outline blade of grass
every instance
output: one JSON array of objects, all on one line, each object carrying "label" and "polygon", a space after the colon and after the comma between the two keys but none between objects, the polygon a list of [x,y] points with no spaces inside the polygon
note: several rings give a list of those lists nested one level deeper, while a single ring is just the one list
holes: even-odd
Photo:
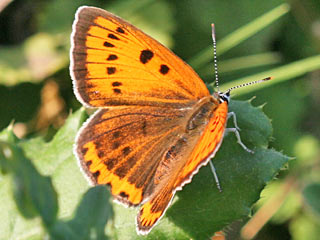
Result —
[{"label": "blade of grass", "polygon": [[[265,53],[256,54],[240,57],[234,58],[226,60],[219,61],[219,74],[223,73],[227,73],[240,70],[245,69],[270,65],[279,64],[281,60],[281,57],[279,53],[275,52],[267,52]],[[204,70],[201,70],[202,76],[213,76],[212,64],[211,65],[205,66]]]},{"label": "blade of grass", "polygon": [[[221,40],[217,44],[217,54],[218,56],[224,53],[261,30],[265,28],[272,23],[278,19],[289,11],[289,4],[284,3],[252,21],[233,32]],[[212,60],[213,58],[213,50],[211,45],[205,49],[198,54],[191,58],[188,62],[194,69],[198,69],[200,67],[204,64]]]},{"label": "blade of grass", "polygon": [[239,95],[244,94],[255,91],[259,89],[279,83],[285,81],[289,80],[315,70],[320,69],[320,54],[315,56],[311,57],[301,60],[267,71],[261,73],[238,79],[238,80],[223,84],[220,88],[225,90],[237,85],[256,80],[262,79],[266,77],[272,76],[274,79],[271,81],[264,82],[263,84],[256,84],[249,87],[251,88],[240,88],[233,90]]}]

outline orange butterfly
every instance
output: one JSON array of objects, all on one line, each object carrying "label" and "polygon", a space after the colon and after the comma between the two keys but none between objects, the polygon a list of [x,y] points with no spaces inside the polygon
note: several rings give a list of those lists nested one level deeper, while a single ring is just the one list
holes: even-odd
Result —
[{"label": "orange butterfly", "polygon": [[[102,184],[110,186],[110,191],[117,201],[127,206],[141,206],[136,220],[138,233],[147,234],[164,214],[177,190],[181,190],[184,185],[190,182],[201,166],[206,165],[219,149],[223,138],[228,117],[228,105],[231,89],[224,93],[218,92],[211,95],[202,80],[189,66],[164,46],[124,20],[102,9],[84,6],[79,8],[76,14],[71,38],[70,69],[76,97],[85,107],[100,108],[86,122],[80,130],[76,138],[75,153],[83,170],[93,184]],[[241,145],[249,151],[241,142],[237,129],[233,128]]]}]

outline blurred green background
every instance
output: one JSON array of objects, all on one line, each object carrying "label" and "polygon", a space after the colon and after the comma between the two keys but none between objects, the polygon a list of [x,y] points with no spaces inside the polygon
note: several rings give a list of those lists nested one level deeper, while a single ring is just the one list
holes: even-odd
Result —
[{"label": "blurred green background", "polygon": [[[319,0],[291,1],[271,0],[267,1],[235,0],[224,1],[214,0],[124,0],[103,1],[23,0],[3,0],[0,4],[0,129],[6,128],[13,119],[13,128],[16,135],[21,138],[44,136],[48,141],[63,124],[70,111],[81,107],[74,96],[68,68],[71,27],[76,9],[82,5],[96,6],[115,13],[137,26],[170,48],[180,57],[191,64],[211,89],[214,79],[212,42],[211,37],[211,23],[215,23],[216,28],[219,76],[221,87],[228,86],[232,81],[251,76],[258,76],[262,73],[269,74],[260,77],[274,76],[273,84],[266,85],[259,89],[236,93],[234,98],[244,100],[255,96],[254,105],[266,104],[264,111],[272,121],[274,129],[274,139],[269,146],[295,158],[290,162],[288,170],[281,173],[279,180],[271,184],[263,191],[261,200],[255,205],[251,222],[236,222],[226,230],[227,239],[237,239],[258,232],[254,239],[320,239],[320,149],[319,145],[320,127],[320,4]],[[277,19],[262,27],[253,21],[279,6],[285,6]],[[242,27],[250,23],[254,24],[244,32],[252,30],[254,34],[241,38],[232,37],[237,42],[228,45],[228,37]],[[208,59],[206,49],[211,53]]]}]

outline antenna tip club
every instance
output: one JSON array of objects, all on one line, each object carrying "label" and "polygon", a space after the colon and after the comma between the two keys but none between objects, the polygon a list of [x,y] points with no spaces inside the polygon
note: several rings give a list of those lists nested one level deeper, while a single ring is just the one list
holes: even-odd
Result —
[{"label": "antenna tip club", "polygon": [[212,32],[213,34],[215,31],[215,24],[213,23],[211,24]]},{"label": "antenna tip club", "polygon": [[212,28],[212,37],[214,44],[216,40],[215,37],[215,26],[212,22],[211,26]]}]

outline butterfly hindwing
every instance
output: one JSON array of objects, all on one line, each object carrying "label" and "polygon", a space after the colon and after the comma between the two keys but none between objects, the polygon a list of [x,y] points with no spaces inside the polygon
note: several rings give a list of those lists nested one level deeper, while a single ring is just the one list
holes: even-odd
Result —
[{"label": "butterfly hindwing", "polygon": [[[175,171],[170,173],[170,180],[154,195],[147,202],[142,205],[137,218],[137,228],[139,233],[143,234],[147,234],[162,217],[170,203],[176,191],[181,189],[183,185],[191,181],[194,174],[197,173],[200,167],[206,164],[219,148],[223,137],[227,116],[227,103],[221,104],[216,107],[212,114],[207,115],[211,116],[206,126],[203,131],[199,131],[201,134],[199,138],[190,137],[192,135],[191,131],[188,138],[186,134],[185,138],[188,143],[186,144],[187,148],[183,148],[180,144],[180,150],[177,142],[175,146],[175,153],[171,153],[175,158],[174,162],[175,166],[174,167]],[[195,128],[197,123],[202,123],[202,118],[206,119],[202,114],[206,113],[204,110],[200,110],[199,118],[194,118],[194,125],[189,127],[197,132],[199,132]],[[200,124],[198,127],[202,128],[205,125]],[[202,105],[201,109],[206,109]],[[169,163],[166,167],[170,168]],[[179,162],[182,163],[179,167]]]},{"label": "butterfly hindwing", "polygon": [[182,130],[180,121],[185,118],[185,112],[156,107],[128,107],[98,110],[84,125],[79,132],[76,141],[75,153],[80,162],[80,164],[93,184],[105,184],[111,186],[111,193],[121,202],[127,205],[138,205],[148,196],[153,192],[154,177],[161,161],[169,145],[176,141]]},{"label": "butterfly hindwing", "polygon": [[98,107],[130,105],[169,106],[178,108],[189,104],[190,100],[198,100],[205,96],[210,95],[205,85],[199,77],[191,68],[168,49],[132,25],[110,13],[94,7],[81,7],[77,12],[73,27],[71,56],[71,64],[70,68],[77,97],[85,106]]},{"label": "butterfly hindwing", "polygon": [[219,149],[222,142],[227,121],[228,108],[228,104],[225,102],[218,105],[209,121],[204,130],[199,140],[196,144],[192,152],[185,165],[181,171],[177,179],[175,184],[175,188],[180,189],[187,183],[190,182],[194,174],[196,174],[201,166],[206,165]]},{"label": "butterfly hindwing", "polygon": [[172,201],[174,194],[172,190],[173,185],[166,185],[163,189],[154,196],[147,202],[142,205],[136,219],[137,229],[137,231],[141,234],[147,234],[155,225],[161,218],[164,214],[166,210],[169,206],[171,201]]}]

